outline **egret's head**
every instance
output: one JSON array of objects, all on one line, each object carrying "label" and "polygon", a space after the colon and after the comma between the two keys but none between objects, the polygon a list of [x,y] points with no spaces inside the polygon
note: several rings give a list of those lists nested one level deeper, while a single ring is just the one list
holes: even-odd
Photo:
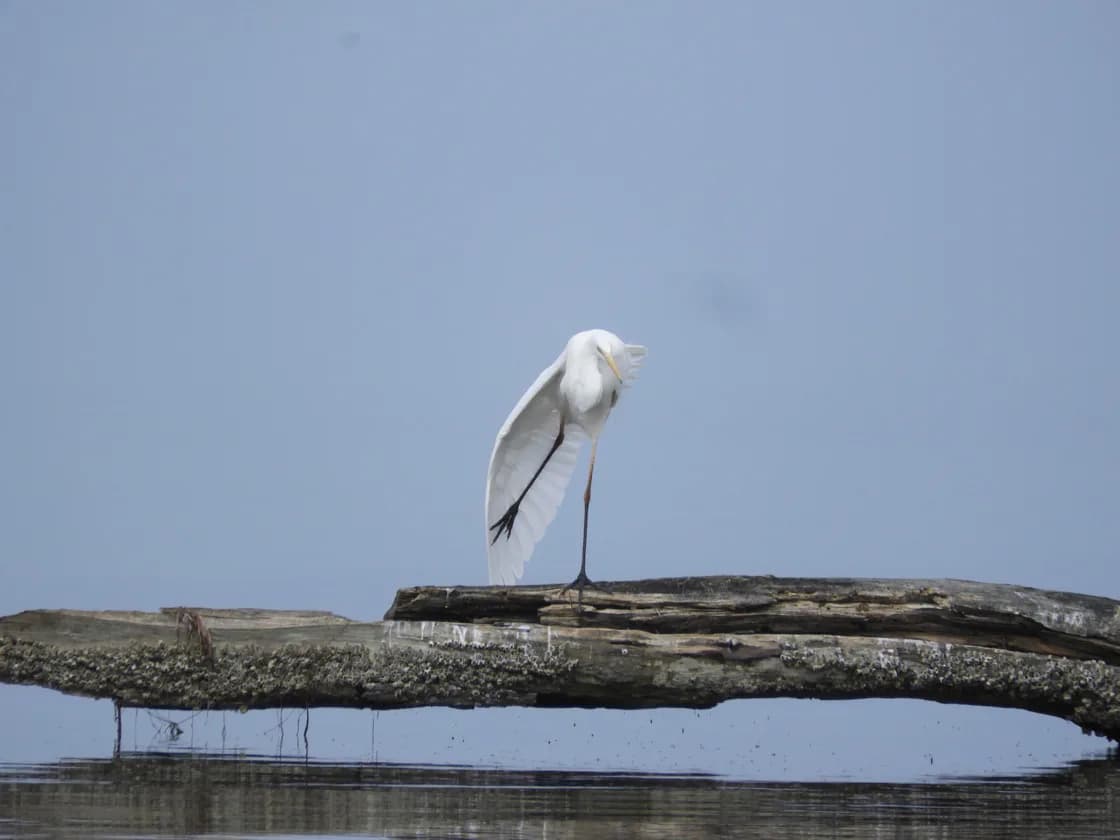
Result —
[{"label": "egret's head", "polygon": [[623,382],[623,377],[616,362],[609,342],[600,341],[595,344],[596,351],[620,382]]},{"label": "egret's head", "polygon": [[569,359],[579,364],[587,364],[593,361],[599,366],[605,376],[609,370],[621,385],[625,381],[623,370],[630,371],[627,347],[617,335],[606,330],[594,329],[574,334],[565,349]]}]

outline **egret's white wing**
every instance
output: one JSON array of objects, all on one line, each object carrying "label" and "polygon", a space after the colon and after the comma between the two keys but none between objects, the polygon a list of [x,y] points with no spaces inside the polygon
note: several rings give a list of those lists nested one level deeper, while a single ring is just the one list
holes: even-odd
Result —
[{"label": "egret's white wing", "polygon": [[624,370],[620,371],[623,375],[623,382],[624,386],[629,386],[635,380],[638,370],[643,362],[647,352],[647,347],[639,345],[625,345],[626,355],[628,360],[628,364]]},{"label": "egret's white wing", "polygon": [[555,516],[571,477],[579,450],[586,436],[578,426],[569,423],[565,430],[565,439],[520,505],[511,534],[503,533],[491,544],[495,533],[489,528],[499,520],[524,489],[555,442],[561,420],[559,385],[563,372],[564,354],[545,370],[521,398],[499,431],[489,465],[486,498],[486,537],[488,549],[489,577],[491,584],[512,585],[521,577],[534,548]]}]

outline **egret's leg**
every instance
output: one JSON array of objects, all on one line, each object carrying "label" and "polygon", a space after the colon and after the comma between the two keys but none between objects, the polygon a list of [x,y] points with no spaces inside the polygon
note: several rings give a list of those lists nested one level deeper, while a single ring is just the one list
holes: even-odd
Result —
[{"label": "egret's leg", "polygon": [[553,455],[562,444],[564,440],[564,422],[562,418],[559,431],[551,448],[523,491],[497,522],[490,526],[490,530],[495,532],[491,542],[492,546],[505,531],[507,540],[511,536],[514,523],[521,503]]},{"label": "egret's leg", "polygon": [[577,588],[579,595],[579,604],[582,605],[582,595],[584,587],[602,588],[591,581],[586,574],[586,561],[589,509],[594,468],[596,458],[597,438],[592,441],[588,478],[584,496],[584,515],[581,560],[581,566],[580,571],[575,580],[561,591],[562,594],[572,588]]},{"label": "egret's leg", "polygon": [[586,574],[586,559],[589,507],[591,496],[591,491],[596,454],[597,444],[597,438],[592,445],[589,467],[589,473],[584,495],[584,512],[581,557],[581,568],[576,580],[582,586],[590,582]]}]

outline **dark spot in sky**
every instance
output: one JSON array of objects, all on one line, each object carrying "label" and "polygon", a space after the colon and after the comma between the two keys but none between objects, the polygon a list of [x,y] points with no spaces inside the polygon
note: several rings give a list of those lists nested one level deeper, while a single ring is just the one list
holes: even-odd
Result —
[{"label": "dark spot in sky", "polygon": [[685,297],[704,319],[732,332],[740,332],[759,320],[762,314],[758,291],[754,283],[748,277],[728,272],[708,271],[680,273],[675,279]]},{"label": "dark spot in sky", "polygon": [[358,48],[361,44],[361,33],[354,31],[348,31],[339,36],[339,42],[342,47],[349,49],[353,49]]}]

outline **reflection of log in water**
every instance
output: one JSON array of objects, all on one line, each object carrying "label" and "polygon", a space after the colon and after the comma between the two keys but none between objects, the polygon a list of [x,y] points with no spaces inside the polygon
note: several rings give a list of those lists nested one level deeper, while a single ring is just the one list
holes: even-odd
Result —
[{"label": "reflection of log in water", "polygon": [[1095,761],[1034,778],[936,784],[738,783],[715,778],[557,772],[509,772],[460,768],[284,763],[212,756],[127,754],[114,761],[80,761],[0,770],[0,813],[21,831],[56,836],[77,830],[84,837],[113,836],[293,834],[455,837],[638,837],[743,836],[776,838],[926,836],[924,829],[953,826],[971,837],[1109,837],[1120,805],[1120,771],[1114,761]]},{"label": "reflection of log in water", "polygon": [[32,611],[0,619],[0,681],[46,686],[74,694],[110,698],[125,706],[213,709],[332,706],[388,709],[421,706],[709,707],[730,698],[811,697],[826,699],[900,697],[1019,708],[1059,716],[1097,733],[1120,739],[1120,603],[1104,598],[960,581],[743,578],[674,578],[613,584],[609,592],[586,590],[582,613],[555,587],[424,587],[402,590],[384,622],[356,622],[326,613],[171,608],[160,613]]}]

